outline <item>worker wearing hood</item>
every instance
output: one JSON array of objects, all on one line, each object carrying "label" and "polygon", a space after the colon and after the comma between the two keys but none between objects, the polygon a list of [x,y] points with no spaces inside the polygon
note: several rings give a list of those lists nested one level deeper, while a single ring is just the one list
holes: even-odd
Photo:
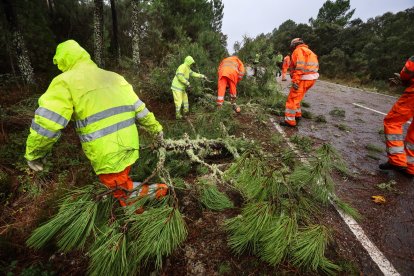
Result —
[{"label": "worker wearing hood", "polygon": [[171,85],[171,89],[173,94],[175,106],[176,114],[176,119],[182,119],[181,109],[183,105],[183,114],[186,115],[189,111],[189,107],[188,96],[185,90],[189,90],[191,86],[190,87],[189,77],[201,78],[206,79],[206,76],[202,74],[191,71],[191,65],[195,63],[194,59],[190,56],[187,56],[184,61],[184,63],[180,65],[176,71],[176,73]]},{"label": "worker wearing hood", "polygon": [[[162,140],[162,127],[157,120],[135,93],[132,86],[121,76],[115,73],[101,69],[92,61],[88,52],[84,49],[74,40],[68,40],[58,45],[53,61],[63,73],[54,78],[46,91],[39,99],[39,107],[36,111],[30,129],[30,133],[27,140],[25,157],[31,169],[38,171],[43,169],[42,158],[51,151],[53,145],[59,138],[62,130],[72,120],[74,124],[84,152],[90,161],[95,172],[104,184],[115,190],[114,196],[120,200],[121,205],[126,205],[127,194],[122,190],[115,189],[120,187],[130,191],[137,186],[128,176],[129,168],[139,158],[139,140],[136,122],[160,140]],[[108,177],[116,175],[109,181],[105,181]],[[167,188],[164,184],[163,188],[166,194]]]}]

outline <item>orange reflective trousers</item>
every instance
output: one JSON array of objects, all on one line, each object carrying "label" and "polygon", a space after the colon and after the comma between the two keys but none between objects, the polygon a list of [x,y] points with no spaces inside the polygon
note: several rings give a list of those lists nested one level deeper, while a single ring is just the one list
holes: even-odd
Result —
[{"label": "orange reflective trousers", "polygon": [[290,90],[286,103],[285,110],[285,122],[289,124],[290,125],[295,126],[296,124],[296,118],[298,118],[302,116],[301,107],[301,102],[307,91],[313,86],[316,81],[317,80],[300,80],[299,83],[299,87],[296,91],[292,86]]},{"label": "orange reflective trousers", "polygon": [[410,92],[405,92],[397,101],[384,119],[384,130],[386,141],[386,147],[388,158],[388,162],[394,165],[407,167],[407,172],[414,175],[414,122],[409,126],[405,140],[403,134],[403,125],[408,121],[414,117],[414,93]]},{"label": "orange reflective trousers", "polygon": [[227,87],[229,87],[230,95],[233,101],[237,96],[236,84],[230,78],[223,76],[219,78],[218,83],[218,92],[217,105],[221,106],[223,104],[224,100],[225,92]]},{"label": "orange reflective trousers", "polygon": [[[134,202],[127,199],[136,197],[138,194],[138,198],[149,195],[154,197],[158,199],[166,195],[168,191],[168,186],[165,184],[151,184],[149,185],[145,184],[143,185],[139,182],[133,182],[129,176],[130,166],[128,166],[124,171],[117,173],[104,174],[98,175],[101,182],[106,185],[110,189],[115,189],[113,193],[114,197],[119,200],[121,206],[125,206],[133,204]],[[138,191],[134,192],[127,192],[137,188],[140,187]]]}]

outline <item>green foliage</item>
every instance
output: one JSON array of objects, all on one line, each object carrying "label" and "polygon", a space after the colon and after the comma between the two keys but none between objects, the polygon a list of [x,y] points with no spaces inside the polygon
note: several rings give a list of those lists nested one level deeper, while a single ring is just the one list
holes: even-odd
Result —
[{"label": "green foliage", "polygon": [[[60,250],[66,252],[75,249],[80,249],[84,248],[86,241],[94,229],[96,224],[102,223],[102,218],[108,215],[113,203],[113,199],[108,199],[101,201],[96,201],[92,198],[93,192],[97,190],[94,185],[90,185],[85,187],[69,192],[67,196],[61,201],[58,213],[50,220],[35,230],[26,242],[29,247],[38,249],[46,245],[53,237],[58,236],[58,240],[57,244]],[[104,191],[101,188],[97,191]]]},{"label": "green foliage", "polygon": [[325,24],[334,24],[343,27],[347,24],[353,15],[356,9],[350,10],[350,0],[336,0],[334,1],[326,1],[323,5],[319,10],[316,20],[312,18],[310,20],[311,24],[315,26],[319,26]]},{"label": "green foliage", "polygon": [[329,233],[327,228],[321,225],[311,225],[299,231],[295,238],[295,241],[292,248],[293,254],[293,263],[297,266],[302,267],[309,268],[315,271],[319,269],[326,273],[331,275],[337,273],[335,272],[340,271],[340,267],[332,263],[324,256],[327,243],[329,237]]},{"label": "green foliage", "polygon": [[[128,258],[127,235],[121,230],[119,225],[116,223],[108,227],[104,227],[98,230],[97,237],[95,241],[92,245],[88,254],[91,258],[89,267],[88,268],[89,275],[129,275],[130,268],[129,267]],[[134,262],[131,266],[137,263]]]},{"label": "green foliage", "polygon": [[336,124],[335,126],[340,130],[343,131],[348,132],[352,129],[350,127],[344,124]]},{"label": "green foliage", "polygon": [[295,171],[290,176],[291,183],[297,188],[306,187],[316,200],[325,204],[328,202],[331,195],[334,191],[334,182],[330,174],[335,169],[345,172],[347,171],[345,165],[337,152],[330,146],[324,143],[316,152],[316,157],[310,160],[309,164],[305,164],[295,168]]},{"label": "green foliage", "polygon": [[296,134],[290,138],[291,141],[298,146],[301,151],[305,152],[309,152],[312,150],[312,146],[313,142],[311,138],[306,136],[301,136],[297,134]]},{"label": "green foliage", "polygon": [[176,208],[164,206],[166,207],[152,208],[139,215],[136,215],[128,219],[131,225],[129,232],[130,237],[131,237],[129,253],[130,257],[130,262],[142,263],[145,265],[150,261],[155,260],[156,268],[161,268],[162,264],[162,258],[169,255],[186,239],[187,231],[182,215]]},{"label": "green foliage", "polygon": [[188,174],[192,169],[191,161],[183,158],[183,156],[179,156],[177,153],[174,158],[168,158],[167,162],[166,163],[166,168],[173,177],[182,177],[188,175]]},{"label": "green foliage", "polygon": [[345,117],[345,110],[335,107],[334,109],[329,112],[330,115],[334,117]]},{"label": "green foliage", "polygon": [[327,121],[324,115],[317,115],[315,118],[315,122],[320,123],[327,123]]},{"label": "green foliage", "polygon": [[207,208],[214,211],[221,211],[228,208],[232,208],[233,204],[227,196],[227,195],[219,191],[216,185],[210,181],[204,180],[200,180],[198,185],[201,185],[200,192],[200,200],[203,205]]},{"label": "green foliage", "polygon": [[271,228],[275,222],[275,218],[273,215],[273,206],[268,202],[261,202],[259,203],[250,203],[245,205],[241,214],[226,221],[225,226],[230,236],[228,240],[228,244],[236,254],[240,254],[246,251],[254,253],[259,253],[260,241],[264,229]]},{"label": "green foliage", "polygon": [[365,147],[368,151],[377,153],[381,153],[384,152],[384,149],[381,147],[377,145],[373,144],[367,144]]},{"label": "green foliage", "polygon": [[279,218],[275,224],[265,232],[263,234],[261,238],[261,242],[263,245],[263,250],[259,253],[261,258],[265,261],[272,265],[276,265],[282,262],[286,258],[289,253],[291,243],[294,241],[296,235],[297,229],[297,224],[296,217],[290,217],[283,215],[279,217]]}]

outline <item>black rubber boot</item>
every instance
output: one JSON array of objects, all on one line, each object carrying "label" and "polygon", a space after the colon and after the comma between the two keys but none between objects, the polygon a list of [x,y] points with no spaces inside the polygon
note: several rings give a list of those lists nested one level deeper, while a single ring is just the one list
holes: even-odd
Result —
[{"label": "black rubber boot", "polygon": [[384,170],[394,170],[402,172],[405,172],[407,167],[403,166],[400,166],[394,165],[388,162],[384,162],[386,163],[383,163],[379,165],[379,169]]}]

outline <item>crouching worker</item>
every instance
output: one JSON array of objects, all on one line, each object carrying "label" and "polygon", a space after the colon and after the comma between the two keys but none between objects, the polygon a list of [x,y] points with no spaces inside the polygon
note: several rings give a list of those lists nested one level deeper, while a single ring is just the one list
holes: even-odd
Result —
[{"label": "crouching worker", "polygon": [[220,63],[218,70],[218,88],[217,105],[219,108],[223,105],[226,88],[229,87],[231,102],[233,108],[237,113],[240,112],[240,108],[236,105],[237,91],[237,86],[238,82],[242,80],[242,79],[245,74],[245,69],[244,65],[240,59],[236,56],[231,56],[223,59]]},{"label": "crouching worker", "polygon": [[[132,182],[129,176],[130,166],[139,158],[139,140],[136,122],[152,134],[157,140],[158,144],[162,143],[163,136],[162,127],[153,115],[135,93],[131,85],[121,76],[115,73],[101,69],[92,61],[89,54],[75,40],[68,40],[58,45],[53,61],[63,73],[54,78],[46,91],[39,99],[39,107],[32,122],[29,135],[26,144],[26,157],[29,167],[36,171],[44,170],[41,160],[51,150],[53,145],[59,138],[61,134],[61,129],[65,128],[71,119],[74,121],[84,152],[102,183],[110,189],[115,189],[113,194],[119,201],[122,206],[126,206],[130,193],[126,192],[135,188],[139,184]],[[143,196],[152,193],[158,198],[165,196],[169,188],[164,184],[156,184],[154,185],[142,185],[140,195]]]},{"label": "crouching worker", "polygon": [[189,90],[191,88],[189,80],[190,77],[201,78],[206,79],[206,76],[202,74],[191,71],[191,65],[195,63],[194,59],[190,56],[187,56],[182,64],[177,68],[176,73],[171,85],[175,105],[176,115],[176,119],[182,119],[181,108],[183,105],[183,114],[187,115],[189,111],[189,107],[188,96],[185,90]]}]

